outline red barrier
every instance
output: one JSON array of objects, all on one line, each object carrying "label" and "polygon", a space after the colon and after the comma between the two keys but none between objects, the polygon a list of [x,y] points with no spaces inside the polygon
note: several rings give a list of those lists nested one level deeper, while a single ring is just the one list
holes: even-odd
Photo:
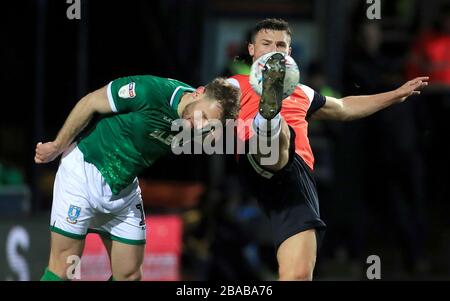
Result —
[{"label": "red barrier", "polygon": [[[147,241],[143,266],[143,281],[173,281],[180,280],[180,259],[182,248],[182,223],[181,218],[175,215],[168,216],[150,216],[146,218],[147,232]],[[86,244],[81,263],[81,281],[103,281],[109,279],[111,272],[108,256],[100,238],[97,234],[89,234],[86,240]]]}]

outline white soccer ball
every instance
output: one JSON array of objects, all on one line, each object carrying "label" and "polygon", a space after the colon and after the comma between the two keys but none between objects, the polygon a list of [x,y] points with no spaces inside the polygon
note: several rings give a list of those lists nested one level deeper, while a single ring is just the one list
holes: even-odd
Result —
[{"label": "white soccer ball", "polygon": [[[299,83],[300,76],[299,69],[294,59],[289,55],[284,53],[278,52],[282,54],[286,60],[286,72],[284,80],[283,98],[287,98],[292,94]],[[249,79],[250,84],[253,89],[258,95],[262,95],[262,79],[263,81],[262,73],[265,67],[267,61],[275,52],[270,52],[260,57],[252,64]]]}]

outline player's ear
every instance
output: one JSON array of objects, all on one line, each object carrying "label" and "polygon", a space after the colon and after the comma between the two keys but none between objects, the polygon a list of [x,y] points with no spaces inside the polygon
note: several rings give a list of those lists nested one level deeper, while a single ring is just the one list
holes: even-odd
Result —
[{"label": "player's ear", "polygon": [[203,94],[205,91],[205,87],[203,86],[201,86],[197,88],[195,92],[197,92],[199,94]]},{"label": "player's ear", "polygon": [[290,57],[292,52],[292,47],[289,47],[288,54]]},{"label": "player's ear", "polygon": [[255,52],[254,49],[254,45],[253,43],[249,43],[248,46],[248,51],[250,56],[253,57]]},{"label": "player's ear", "polygon": [[204,94],[205,88],[206,87],[201,86],[196,89],[196,90],[192,92],[192,97],[194,100],[198,100],[199,97]]}]

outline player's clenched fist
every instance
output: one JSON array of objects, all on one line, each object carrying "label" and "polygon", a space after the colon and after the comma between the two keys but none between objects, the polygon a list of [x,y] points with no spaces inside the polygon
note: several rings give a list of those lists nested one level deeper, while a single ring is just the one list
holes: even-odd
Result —
[{"label": "player's clenched fist", "polygon": [[36,146],[35,155],[35,159],[34,157],[35,162],[39,164],[46,163],[53,161],[54,159],[60,155],[61,151],[57,143],[53,142],[49,142],[45,143],[39,142]]}]

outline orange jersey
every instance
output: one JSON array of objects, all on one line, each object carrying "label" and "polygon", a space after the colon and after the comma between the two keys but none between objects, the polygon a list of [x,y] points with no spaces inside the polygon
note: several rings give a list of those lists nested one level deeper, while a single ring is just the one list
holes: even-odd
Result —
[{"label": "orange jersey", "polygon": [[[289,126],[294,130],[296,135],[295,140],[295,151],[313,171],[314,157],[310,145],[308,135],[308,123],[306,118],[325,104],[325,97],[317,93],[310,88],[304,85],[298,85],[293,94],[284,100],[282,104],[281,115]],[[253,132],[249,126],[256,115],[258,111],[260,96],[251,88],[248,75],[235,75],[227,80],[234,85],[239,87],[241,91],[241,104],[237,129],[238,139],[247,140],[255,134]]]}]

